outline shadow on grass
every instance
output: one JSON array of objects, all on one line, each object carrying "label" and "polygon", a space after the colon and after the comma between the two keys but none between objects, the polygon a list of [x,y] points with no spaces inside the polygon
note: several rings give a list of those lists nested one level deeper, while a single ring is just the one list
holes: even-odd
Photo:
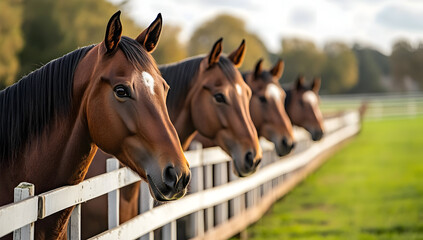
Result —
[{"label": "shadow on grass", "polygon": [[328,221],[322,220],[316,220],[305,218],[302,218],[293,220],[295,222],[299,224],[316,225],[328,225]]},{"label": "shadow on grass", "polygon": [[388,228],[362,228],[361,230],[362,232],[377,235],[392,234],[411,233],[423,233],[423,226],[403,226],[398,225]]},{"label": "shadow on grass", "polygon": [[308,231],[300,233],[292,233],[288,235],[293,238],[304,238],[308,237],[319,236],[319,235],[325,237],[332,236],[336,236],[345,235],[345,232],[340,230],[325,230],[319,231],[315,230],[317,231]]}]

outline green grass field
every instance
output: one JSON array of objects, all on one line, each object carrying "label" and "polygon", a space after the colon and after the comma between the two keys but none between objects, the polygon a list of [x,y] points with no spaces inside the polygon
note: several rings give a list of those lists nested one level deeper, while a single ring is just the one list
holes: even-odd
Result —
[{"label": "green grass field", "polygon": [[285,197],[277,202],[267,214],[258,222],[247,230],[249,239],[408,239],[423,239],[423,118],[416,119],[388,120],[365,122],[361,134],[327,161],[318,171],[311,175],[301,184]]}]

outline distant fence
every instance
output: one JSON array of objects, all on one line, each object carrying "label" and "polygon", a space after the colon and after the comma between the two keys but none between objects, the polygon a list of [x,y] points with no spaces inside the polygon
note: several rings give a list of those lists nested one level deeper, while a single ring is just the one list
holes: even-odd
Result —
[{"label": "distant fence", "polygon": [[361,126],[358,111],[346,113],[338,117],[324,120],[327,133],[320,142],[311,142],[307,133],[297,128],[295,134],[300,143],[293,154],[282,158],[276,157],[273,144],[261,139],[263,151],[262,167],[254,174],[245,178],[238,178],[231,172],[231,158],[219,148],[202,149],[199,145],[196,150],[184,152],[192,168],[192,178],[189,195],[179,200],[153,208],[153,201],[145,183],[141,184],[140,208],[142,213],[119,226],[119,188],[140,180],[138,176],[127,168],[118,168],[118,162],[113,159],[108,160],[107,167],[109,172],[84,181],[77,185],[63,187],[33,197],[34,186],[26,183],[15,188],[15,203],[0,207],[0,237],[14,231],[14,239],[34,239],[34,222],[71,206],[76,206],[72,213],[68,228],[68,239],[80,239],[81,225],[80,204],[86,201],[107,193],[109,201],[109,230],[90,239],[155,239],[154,230],[163,239],[194,239],[225,239],[241,231],[250,224],[258,220],[271,205],[275,201],[291,189],[309,173],[319,166],[324,159],[342,143],[359,132]]},{"label": "distant fence", "polygon": [[383,94],[363,94],[341,95],[327,95],[321,96],[321,108],[323,112],[336,112],[348,109],[358,109],[363,102],[367,102],[367,110],[365,116],[366,119],[373,120],[384,118],[395,118],[412,117],[423,116],[423,93],[419,92],[403,94],[399,93]]}]

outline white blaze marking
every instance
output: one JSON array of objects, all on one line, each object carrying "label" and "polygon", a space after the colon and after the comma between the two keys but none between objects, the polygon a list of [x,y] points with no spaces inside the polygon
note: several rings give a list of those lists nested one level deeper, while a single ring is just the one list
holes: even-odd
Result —
[{"label": "white blaze marking", "polygon": [[153,77],[147,72],[143,71],[142,74],[142,78],[143,82],[149,89],[151,94],[153,95],[155,94],[154,87],[155,82]]},{"label": "white blaze marking", "polygon": [[318,99],[316,95],[313,91],[308,91],[303,94],[303,100],[304,102],[308,102],[312,105],[317,105],[318,103]]},{"label": "white blaze marking", "polygon": [[238,95],[240,95],[241,97],[242,93],[242,89],[240,85],[238,84],[234,85],[236,86],[236,88]]},{"label": "white blaze marking", "polygon": [[272,83],[270,84],[268,84],[265,94],[269,97],[273,99],[274,99],[275,102],[277,102],[281,101],[281,91],[279,87]]}]

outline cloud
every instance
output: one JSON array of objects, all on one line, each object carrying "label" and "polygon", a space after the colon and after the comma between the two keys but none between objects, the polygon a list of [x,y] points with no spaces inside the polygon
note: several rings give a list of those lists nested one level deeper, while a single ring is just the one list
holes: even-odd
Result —
[{"label": "cloud", "polygon": [[[232,1],[224,0],[202,0],[201,3],[210,7],[217,7],[221,8],[222,7],[226,7],[234,9],[250,9],[250,10],[254,9],[255,5],[249,0],[230,0]],[[198,2],[197,0],[191,1],[193,0],[188,0],[186,1]]]},{"label": "cloud", "polygon": [[312,11],[310,9],[300,8],[295,8],[290,15],[289,20],[289,22],[295,26],[302,27],[308,27],[314,24],[316,19],[316,14]]},{"label": "cloud", "polygon": [[422,9],[418,10],[405,8],[404,6],[397,6],[392,5],[384,8],[376,15],[376,23],[377,23],[387,28],[392,29],[400,30],[419,31],[423,31],[423,18]]}]

